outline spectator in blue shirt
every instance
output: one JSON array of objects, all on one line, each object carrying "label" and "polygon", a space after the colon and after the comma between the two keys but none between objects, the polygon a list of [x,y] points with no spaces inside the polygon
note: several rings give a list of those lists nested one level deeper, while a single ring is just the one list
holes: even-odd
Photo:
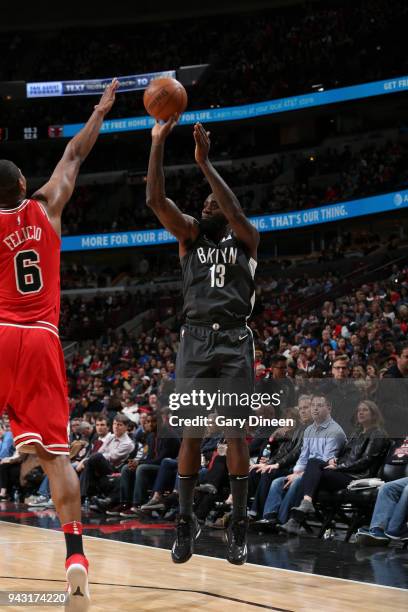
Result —
[{"label": "spectator in blue shirt", "polygon": [[331,403],[324,395],[316,395],[312,397],[311,408],[311,414],[314,422],[305,430],[301,452],[298,460],[291,474],[275,479],[272,484],[265,504],[263,517],[274,522],[279,522],[284,530],[292,533],[299,532],[299,524],[291,518],[288,522],[289,510],[300,502],[301,492],[301,478],[309,461],[317,459],[326,462],[338,457],[346,441],[346,436],[343,430],[331,417]]},{"label": "spectator in blue shirt", "polygon": [[0,460],[4,459],[4,458],[12,456],[14,452],[14,446],[13,437],[11,432],[4,429],[0,425]]},{"label": "spectator in blue shirt", "polygon": [[[14,446],[13,437],[11,431],[6,430],[0,421],[0,464],[4,463],[4,464],[8,463],[9,459],[14,453]],[[0,500],[7,499],[7,486],[5,477],[0,469]],[[3,468],[6,469],[6,466]]]}]

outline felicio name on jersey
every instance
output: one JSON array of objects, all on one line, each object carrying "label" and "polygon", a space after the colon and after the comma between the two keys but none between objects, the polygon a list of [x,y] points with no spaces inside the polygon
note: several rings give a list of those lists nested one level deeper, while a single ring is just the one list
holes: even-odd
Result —
[{"label": "felicio name on jersey", "polygon": [[35,226],[27,226],[16,230],[5,238],[3,241],[11,251],[15,250],[18,247],[25,242],[31,240],[40,241],[42,234],[42,228]]}]

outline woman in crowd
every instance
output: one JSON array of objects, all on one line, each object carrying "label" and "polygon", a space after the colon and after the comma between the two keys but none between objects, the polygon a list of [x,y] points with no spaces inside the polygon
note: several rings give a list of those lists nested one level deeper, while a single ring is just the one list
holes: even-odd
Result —
[{"label": "woman in crowd", "polygon": [[315,511],[313,502],[319,489],[324,489],[333,492],[345,488],[354,480],[375,476],[381,464],[388,446],[387,435],[383,427],[383,418],[377,405],[372,400],[362,400],[357,408],[356,415],[357,424],[343,450],[337,459],[332,459],[325,463],[321,461],[312,459],[309,460],[302,478],[302,500],[299,506],[291,510],[291,521],[300,522],[309,514]]}]

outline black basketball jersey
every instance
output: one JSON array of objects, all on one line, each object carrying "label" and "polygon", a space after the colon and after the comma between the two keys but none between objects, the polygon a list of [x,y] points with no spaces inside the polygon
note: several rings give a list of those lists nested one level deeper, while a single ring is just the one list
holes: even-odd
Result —
[{"label": "black basketball jersey", "polygon": [[197,323],[242,323],[250,316],[255,298],[255,289],[254,278],[257,262],[252,258],[248,257],[241,243],[230,233],[217,244],[203,234],[200,235],[186,255],[181,258],[184,304],[183,313],[186,318]]}]

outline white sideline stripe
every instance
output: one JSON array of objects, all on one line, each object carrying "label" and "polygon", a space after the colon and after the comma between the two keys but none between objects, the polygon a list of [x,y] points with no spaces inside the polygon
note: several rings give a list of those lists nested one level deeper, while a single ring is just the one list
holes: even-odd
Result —
[{"label": "white sideline stripe", "polygon": [[19,442],[16,446],[16,449],[18,449],[24,446],[33,445],[31,444],[37,443],[44,447],[40,439],[36,438],[29,438]]},{"label": "white sideline stripe", "polygon": [[16,441],[21,438],[23,437],[32,436],[38,436],[41,440],[42,438],[41,434],[40,434],[33,432],[26,432],[28,433],[21,434],[15,437],[14,436],[14,441]]},{"label": "white sideline stripe", "polygon": [[[377,584],[355,580],[351,580],[342,578],[293,570],[260,565],[253,563],[248,563],[245,565],[248,565],[266,570],[278,571],[293,574],[299,574],[304,575],[310,578],[315,576],[321,578],[339,581],[343,583],[352,583],[370,587],[397,590],[405,593],[408,591],[403,588]],[[120,540],[110,540],[96,536],[82,535],[86,538],[101,540],[103,543],[107,541],[117,543],[117,544],[128,545],[153,550],[162,550],[169,554],[170,554],[170,550],[155,546],[151,546],[120,541]],[[21,527],[27,527],[49,531],[49,529],[32,525],[23,525],[16,523],[11,523],[0,519],[0,523]],[[224,559],[194,553],[194,556],[205,559],[221,562],[228,562]]]},{"label": "white sideline stripe", "polygon": [[53,448],[57,447],[61,448],[69,448],[69,445],[67,444],[51,444],[49,445],[45,445],[45,448]]},{"label": "white sideline stripe", "polygon": [[32,439],[25,440],[21,442],[16,445],[16,450],[17,450],[21,448],[22,450],[24,446],[29,446],[33,444],[40,444],[45,450],[51,454],[58,455],[69,455],[69,450],[65,451],[54,451],[49,449],[48,447],[44,445],[40,439],[34,439],[36,438]]},{"label": "white sideline stripe", "polygon": [[[34,432],[26,432],[28,433],[21,434],[13,438],[15,442],[21,438],[36,436],[39,438],[39,441],[42,441],[42,437],[41,434]],[[69,444],[65,443],[58,444],[54,443],[56,444],[43,445],[45,449],[58,447],[59,448],[68,448],[69,450]],[[29,442],[23,442],[26,444]]]},{"label": "white sideline stripe", "polygon": [[0,323],[0,326],[6,326],[18,328],[29,329],[42,329],[47,331],[53,334],[58,338],[59,338],[59,334],[58,334],[50,328],[42,326],[30,325],[16,324],[4,323]]}]

